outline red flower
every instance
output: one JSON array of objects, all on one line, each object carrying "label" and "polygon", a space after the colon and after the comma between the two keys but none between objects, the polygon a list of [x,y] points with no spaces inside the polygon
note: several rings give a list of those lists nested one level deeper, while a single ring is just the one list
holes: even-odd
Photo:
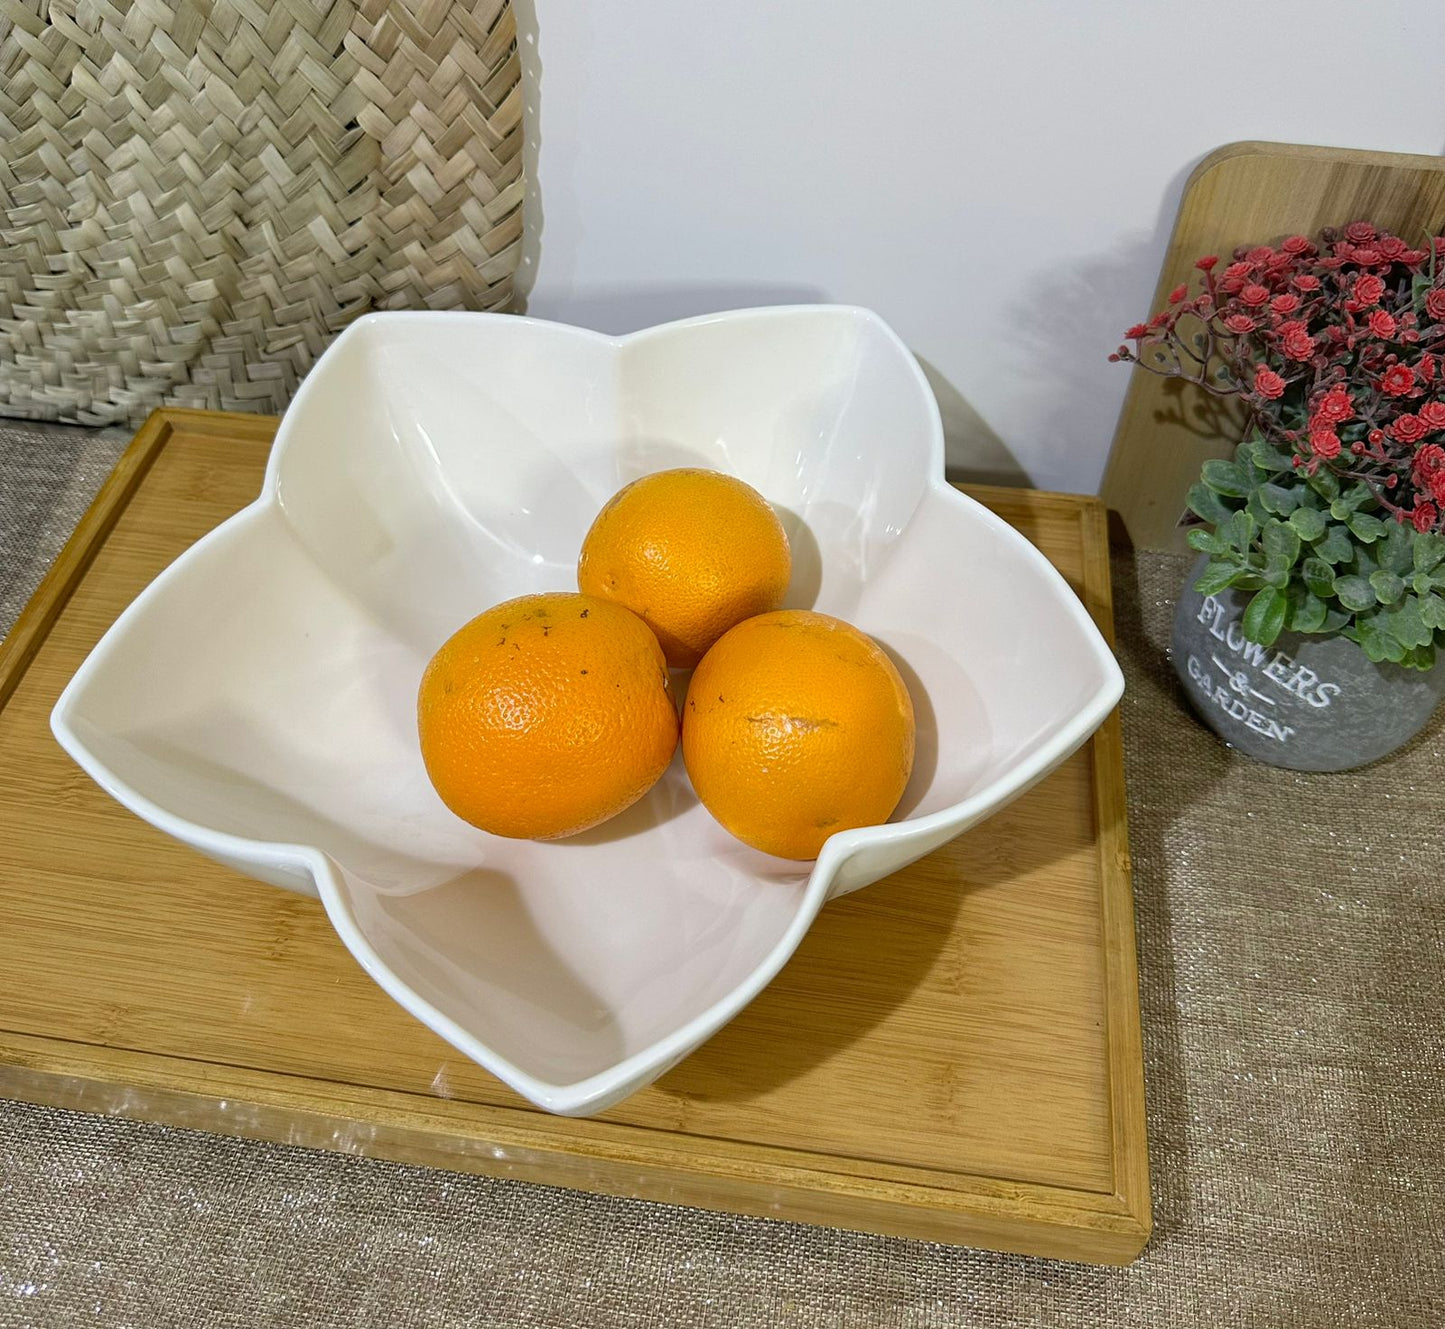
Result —
[{"label": "red flower", "polygon": [[1235,294],[1239,292],[1247,280],[1250,273],[1250,268],[1248,264],[1241,262],[1236,262],[1229,265],[1224,271],[1220,280],[1220,287],[1226,294]]},{"label": "red flower", "polygon": [[1212,255],[1199,258],[1194,265],[1196,269],[1208,273],[1215,267],[1219,257]]},{"label": "red flower", "polygon": [[1283,351],[1287,358],[1296,361],[1308,361],[1313,355],[1316,349],[1314,341],[1307,334],[1299,333],[1285,338],[1283,344]]},{"label": "red flower", "polygon": [[1397,237],[1388,235],[1380,238],[1376,243],[1375,247],[1383,258],[1392,261],[1398,260],[1406,251],[1406,244]]},{"label": "red flower", "polygon": [[1315,418],[1327,424],[1334,424],[1350,420],[1355,414],[1354,405],[1347,391],[1343,387],[1337,386],[1328,391],[1320,400],[1315,410]]},{"label": "red flower", "polygon": [[1270,293],[1265,287],[1256,283],[1251,283],[1243,287],[1239,294],[1240,302],[1247,306],[1256,307],[1262,306],[1270,299]]},{"label": "red flower", "polygon": [[1138,339],[1143,337],[1149,333],[1149,327],[1145,324],[1134,324],[1124,334],[1127,339]]},{"label": "red flower", "polygon": [[1376,309],[1371,314],[1368,321],[1369,329],[1375,336],[1386,339],[1392,337],[1398,328],[1395,318],[1387,312],[1381,309]]},{"label": "red flower", "polygon": [[1362,221],[1358,221],[1345,226],[1343,233],[1345,238],[1357,244],[1363,244],[1374,240],[1377,235],[1376,229],[1372,224]]},{"label": "red flower", "polygon": [[1168,295],[1168,303],[1173,304],[1178,304],[1183,301],[1188,292],[1187,284],[1180,284]]},{"label": "red flower", "polygon": [[1269,264],[1275,257],[1274,250],[1268,246],[1257,246],[1248,250],[1244,258],[1252,265],[1261,266]]},{"label": "red flower", "polygon": [[1438,512],[1434,504],[1426,502],[1418,502],[1410,515],[1413,526],[1417,531],[1422,533],[1430,530],[1437,520]]},{"label": "red flower", "polygon": [[1445,470],[1445,449],[1437,444],[1427,444],[1417,450],[1412,462],[1412,471],[1417,484],[1423,486],[1427,484],[1432,476]]},{"label": "red flower", "polygon": [[1338,456],[1341,450],[1341,442],[1338,436],[1333,430],[1325,428],[1312,430],[1309,436],[1310,447],[1316,455],[1326,460],[1330,460]]},{"label": "red flower", "polygon": [[1296,311],[1300,305],[1299,296],[1289,293],[1282,293],[1273,297],[1270,302],[1271,310],[1280,315],[1287,315]]},{"label": "red flower", "polygon": [[1149,322],[1149,327],[1154,328],[1161,327],[1171,323],[1171,314],[1167,311],[1161,311],[1153,316]]},{"label": "red flower", "polygon": [[1230,332],[1241,335],[1254,331],[1256,326],[1255,321],[1247,315],[1241,314],[1231,314],[1223,320],[1225,328]]},{"label": "red flower", "polygon": [[1445,503],[1445,471],[1440,471],[1433,474],[1429,480],[1429,490],[1433,498],[1438,502]]},{"label": "red flower", "polygon": [[1427,294],[1425,302],[1425,311],[1433,320],[1445,320],[1445,287],[1435,287]]},{"label": "red flower", "polygon": [[1291,235],[1281,242],[1280,248],[1282,252],[1293,255],[1302,255],[1311,251],[1313,247],[1310,241],[1302,235]]},{"label": "red flower", "polygon": [[1378,302],[1384,293],[1385,285],[1381,278],[1373,274],[1362,274],[1355,282],[1352,294],[1355,301],[1363,307],[1367,307]]},{"label": "red flower", "polygon": [[1429,431],[1417,415],[1406,413],[1397,417],[1389,429],[1391,436],[1401,443],[1415,443]]},{"label": "red flower", "polygon": [[1391,396],[1403,396],[1413,388],[1416,376],[1410,367],[1401,363],[1396,363],[1388,368],[1380,380],[1379,385],[1381,391]]},{"label": "red flower", "polygon": [[1423,354],[1416,365],[1416,372],[1423,382],[1429,383],[1434,380],[1436,368],[1434,357],[1429,354]]},{"label": "red flower", "polygon": [[1254,380],[1254,390],[1261,396],[1269,400],[1278,399],[1283,393],[1286,387],[1285,380],[1275,372],[1267,368],[1261,368],[1256,373]]},{"label": "red flower", "polygon": [[1292,337],[1307,334],[1307,326],[1304,320],[1296,319],[1281,321],[1275,329],[1279,336],[1286,339]]},{"label": "red flower", "polygon": [[1431,401],[1421,406],[1416,413],[1429,430],[1434,431],[1445,429],[1445,402],[1439,401]]},{"label": "red flower", "polygon": [[1311,274],[1302,274],[1294,279],[1294,284],[1298,290],[1307,291],[1319,290],[1321,284],[1319,278]]},{"label": "red flower", "polygon": [[1375,265],[1381,262],[1381,256],[1378,250],[1372,247],[1359,247],[1354,250],[1353,258],[1356,263],[1367,266]]}]

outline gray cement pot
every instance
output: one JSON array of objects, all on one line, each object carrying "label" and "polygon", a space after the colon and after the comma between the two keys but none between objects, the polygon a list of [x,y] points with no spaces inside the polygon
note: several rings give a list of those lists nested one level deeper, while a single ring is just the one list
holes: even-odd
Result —
[{"label": "gray cement pot", "polygon": [[1351,769],[1379,759],[1405,744],[1424,727],[1445,691],[1445,660],[1426,672],[1371,662],[1359,647],[1345,638],[1284,634],[1268,649],[1245,640],[1239,624],[1248,596],[1232,591],[1206,597],[1192,589],[1207,559],[1201,558],[1190,571],[1177,606],[1171,645],[1172,663],[1192,704],[1206,724],[1232,746],[1268,764],[1297,770],[1334,771]]}]

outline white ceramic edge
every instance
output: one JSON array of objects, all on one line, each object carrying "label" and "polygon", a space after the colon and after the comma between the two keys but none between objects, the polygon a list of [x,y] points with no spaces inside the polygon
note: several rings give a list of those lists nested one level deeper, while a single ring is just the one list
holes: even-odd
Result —
[{"label": "white ceramic edge", "polygon": [[[1062,576],[1031,542],[981,504],[952,488],[945,479],[943,430],[936,400],[916,359],[889,325],[869,309],[842,305],[793,305],[729,311],[660,325],[618,337],[566,326],[570,332],[618,346],[683,326],[821,313],[861,320],[877,328],[904,358],[930,407],[929,488],[948,502],[966,506],[1020,552],[1046,580],[1054,580],[1076,625],[1093,645],[1105,679],[1092,698],[1050,742],[1040,747],[1004,780],[952,806],[915,819],[837,833],[826,841],[812,869],[801,905],[784,934],[749,976],[725,997],[656,1044],[593,1076],[561,1086],[531,1076],[480,1042],[397,979],[367,941],[346,902],[332,860],[313,846],[256,840],[220,832],[168,812],[117,777],[89,751],[70,723],[71,698],[103,663],[128,622],[166,589],[186,553],[167,566],[116,619],[70,680],[51,712],[51,728],[60,745],[105,792],[157,829],[209,855],[308,874],[339,937],[368,974],[410,1014],[528,1100],[558,1115],[584,1115],[604,1110],[652,1080],[726,1024],[757,996],[789,959],[829,895],[834,876],[853,852],[870,845],[906,846],[945,832],[950,839],[1024,792],[1077,749],[1103,721],[1123,694],[1123,674],[1094,622]],[[314,376],[307,376],[278,428],[259,497],[192,546],[197,551],[276,502],[279,466],[291,438],[290,423],[312,388]],[[515,321],[516,315],[455,311],[400,311],[364,315],[338,336],[337,345],[378,321]]]}]

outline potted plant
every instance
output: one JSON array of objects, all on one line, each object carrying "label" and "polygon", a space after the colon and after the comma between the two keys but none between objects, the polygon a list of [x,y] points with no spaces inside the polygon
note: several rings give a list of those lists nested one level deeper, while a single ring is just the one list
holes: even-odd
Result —
[{"label": "potted plant", "polygon": [[1223,268],[1215,255],[1198,259],[1195,278],[1171,292],[1166,308],[1125,333],[1128,343],[1110,357],[1239,401],[1247,419],[1233,460],[1210,460],[1186,500],[1200,524],[1187,537],[1200,556],[1177,610],[1172,663],[1198,713],[1227,741],[1256,757],[1295,769],[1336,770],[1359,766],[1401,746],[1424,726],[1445,688],[1445,671],[1432,667],[1445,637],[1445,236],[1416,248],[1364,221],[1343,228],[1239,250]]}]

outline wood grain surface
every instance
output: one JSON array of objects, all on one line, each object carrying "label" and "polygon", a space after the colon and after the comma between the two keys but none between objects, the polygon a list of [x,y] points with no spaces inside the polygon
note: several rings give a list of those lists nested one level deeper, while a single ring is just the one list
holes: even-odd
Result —
[{"label": "wood grain surface", "polygon": [[[350,960],[317,902],[240,878],[159,833],[115,804],[63,755],[48,731],[48,713],[68,677],[124,605],[182,550],[257,494],[275,420],[167,410],[147,423],[0,653],[0,887],[8,925],[0,937],[0,1094],[61,1106],[687,1204],[1076,1259],[1122,1263],[1142,1249],[1150,1224],[1137,985],[1118,714],[1054,775],[981,826],[889,880],[829,904],[784,972],[737,1019],[653,1086],[595,1119],[561,1119],[538,1112],[403,1012]],[[1104,509],[1094,500],[1019,491],[973,490],[1050,554],[1107,632],[1111,627]]]},{"label": "wood grain surface", "polygon": [[[1228,257],[1236,246],[1276,242],[1292,232],[1315,236],[1321,228],[1367,219],[1413,243],[1445,225],[1445,158],[1418,155],[1244,141],[1222,147],[1203,159],[1187,181],[1151,308],[1135,311],[1140,321],[1166,305],[1168,291],[1192,278],[1194,261],[1207,253]],[[1207,458],[1230,455],[1241,434],[1243,416],[1196,389],[1135,368],[1100,493],[1106,505],[1117,514],[1128,537],[1137,547],[1187,552],[1181,525],[1185,493]]]}]

